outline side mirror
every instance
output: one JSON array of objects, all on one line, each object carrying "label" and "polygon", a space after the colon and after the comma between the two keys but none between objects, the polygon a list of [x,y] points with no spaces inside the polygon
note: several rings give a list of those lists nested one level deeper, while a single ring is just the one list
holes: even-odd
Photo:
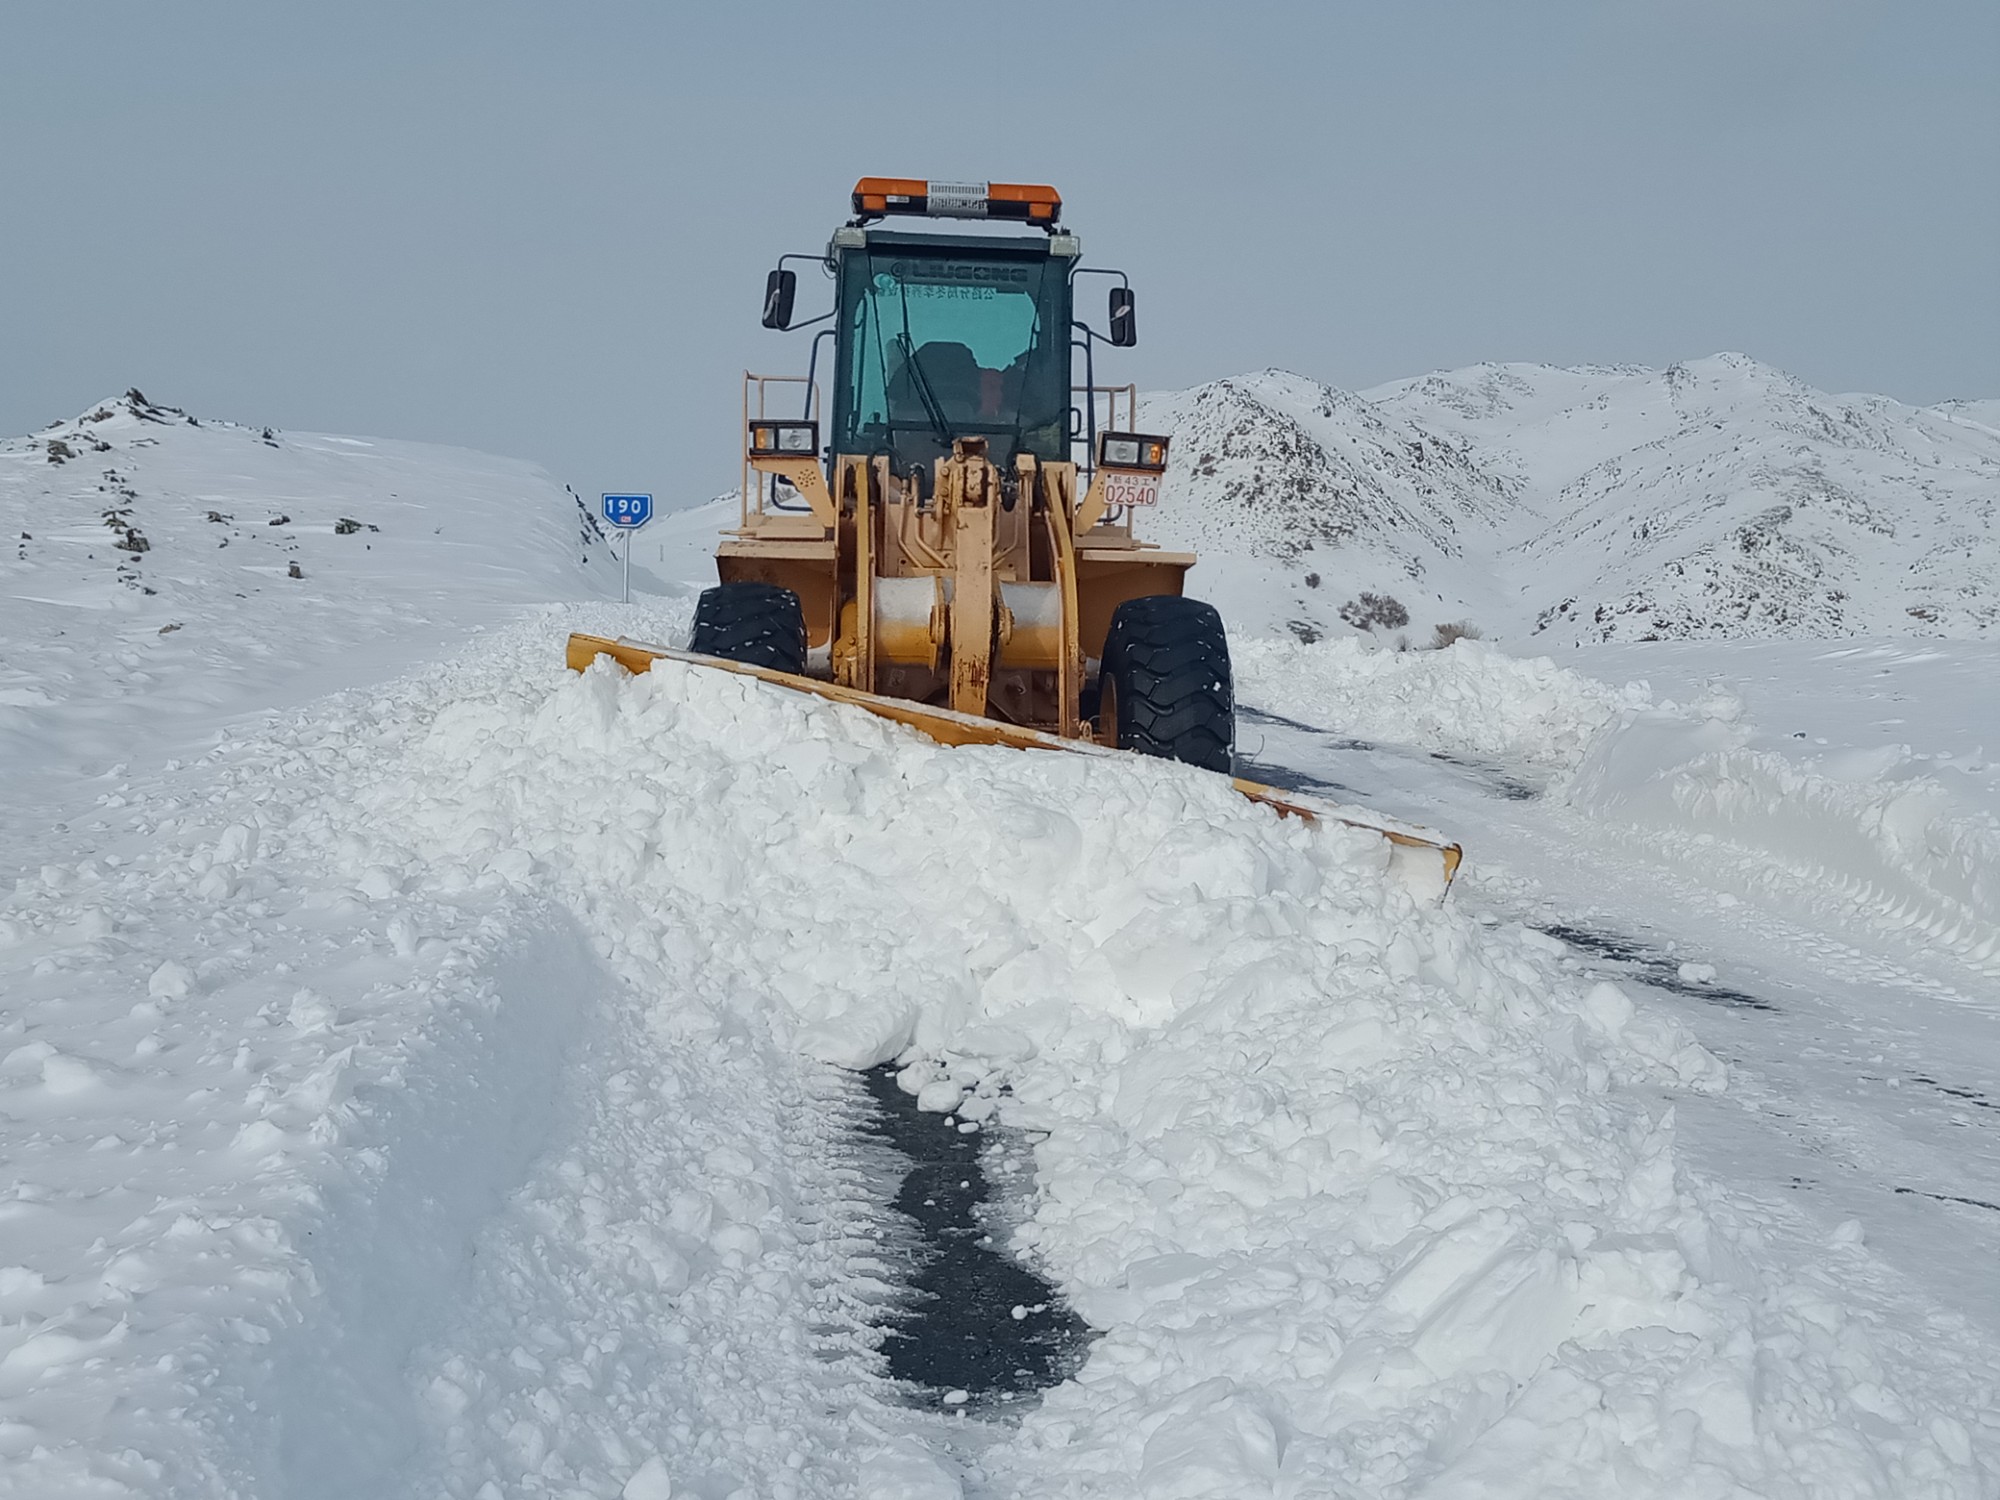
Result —
[{"label": "side mirror", "polygon": [[1135,302],[1133,293],[1128,287],[1112,287],[1109,296],[1109,328],[1110,342],[1117,347],[1130,347],[1136,344]]},{"label": "side mirror", "polygon": [[797,280],[796,273],[788,269],[780,268],[770,272],[767,278],[761,325],[768,329],[784,330],[790,327],[796,293]]}]

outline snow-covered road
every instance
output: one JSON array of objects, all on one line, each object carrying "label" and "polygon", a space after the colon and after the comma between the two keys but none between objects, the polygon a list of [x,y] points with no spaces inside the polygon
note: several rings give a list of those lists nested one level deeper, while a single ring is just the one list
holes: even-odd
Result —
[{"label": "snow-covered road", "polygon": [[1732,1089],[1680,1105],[1682,1132],[1706,1171],[1792,1203],[1824,1233],[1852,1220],[1906,1279],[1975,1322],[1990,1346],[2000,1335],[2000,992],[1989,962],[1974,961],[1926,931],[1857,919],[1840,896],[1802,875],[1793,900],[1764,887],[1732,886],[1722,850],[1703,879],[1641,830],[1607,824],[1540,793],[1551,773],[1528,763],[1369,743],[1255,710],[1245,715],[1242,749],[1272,778],[1327,786],[1387,812],[1451,829],[1473,852],[1456,897],[1466,910],[1563,936],[1578,966],[1648,990],[1732,1066]]}]

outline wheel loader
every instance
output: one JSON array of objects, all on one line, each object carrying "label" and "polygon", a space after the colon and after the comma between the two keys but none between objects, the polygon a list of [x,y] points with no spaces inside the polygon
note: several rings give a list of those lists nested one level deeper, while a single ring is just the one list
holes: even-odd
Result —
[{"label": "wheel loader", "polygon": [[[1098,354],[1136,344],[1136,299],[1124,272],[1082,264],[1080,240],[1061,225],[1062,198],[1049,185],[863,177],[852,191],[852,213],[819,255],[784,255],[766,280],[762,319],[766,329],[812,333],[805,376],[744,374],[740,518],[716,546],[717,584],[700,595],[686,652],[591,636],[572,637],[568,659],[580,670],[603,653],[638,671],[665,657],[746,673],[898,719],[942,741],[1071,750],[1111,746],[1229,774],[1236,740],[1228,640],[1218,611],[1184,592],[1196,556],[1144,540],[1139,521],[1159,505],[1171,440],[1138,430],[1136,387],[1099,383]],[[1237,789],[1285,814],[1365,823],[1408,854],[1426,850],[1449,883],[1459,851],[1426,833],[1238,780]],[[831,307],[799,321],[797,262],[820,271]],[[1078,292],[1105,287],[1103,327],[1077,315]]]}]

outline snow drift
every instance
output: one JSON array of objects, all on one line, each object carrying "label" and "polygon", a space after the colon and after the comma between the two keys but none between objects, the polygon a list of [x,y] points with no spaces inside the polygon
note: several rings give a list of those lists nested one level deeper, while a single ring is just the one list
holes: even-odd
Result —
[{"label": "snow drift", "polygon": [[1417,747],[1499,757],[1553,769],[1573,767],[1623,709],[1650,705],[1643,684],[1612,688],[1545,658],[1516,658],[1478,640],[1461,640],[1440,651],[1391,651],[1347,638],[1310,644],[1268,639],[1241,640],[1232,647],[1240,700],[1256,708],[1305,721],[1326,732]]},{"label": "snow drift", "polygon": [[1750,727],[1737,721],[1741,706],[1728,701],[1718,713],[1641,712],[1599,739],[1566,788],[1567,803],[1588,816],[1645,838],[1651,850],[1702,871],[1716,885],[1756,891],[1790,904],[1832,907],[1870,923],[1911,930],[1983,967],[2000,952],[2000,821],[1942,780],[1941,770],[1894,749],[1790,755],[1753,747]]},{"label": "snow drift", "polygon": [[[560,672],[560,634],[598,623],[588,611],[497,632],[451,668],[334,699],[115,797],[93,855],[53,866],[6,901],[8,1175],[20,1185],[1,1300],[0,1437],[19,1493],[648,1494],[951,1494],[1239,1495],[1344,1488],[1423,1494],[1977,1494],[1994,1435],[1934,1398],[1907,1348],[1850,1318],[1805,1267],[1736,1237],[1726,1204],[1675,1166],[1671,1096],[1723,1086],[1723,1069],[1668,1017],[1566,970],[1551,939],[1409,904],[1368,835],[1285,824],[1184,767],[940,748],[863,714],[698,670]],[[972,1128],[992,1115],[1044,1134],[1022,1243],[1100,1332],[1081,1374],[983,1456],[930,1447],[878,1379],[863,1315],[868,1213],[840,1151],[837,1071],[896,1055]],[[423,1295],[382,1296],[409,1257]]]},{"label": "snow drift", "polygon": [[[1915,935],[1986,967],[2000,954],[2000,798],[1983,751],[1924,755],[1891,738],[1834,744],[1771,732],[1715,672],[1682,688],[1686,702],[1657,697],[1645,680],[1608,684],[1544,658],[1514,657],[1470,639],[1436,651],[1395,651],[1348,639],[1312,643],[1254,639],[1236,643],[1239,700],[1253,712],[1275,713],[1328,734],[1432,752],[1491,757],[1504,767],[1538,774],[1553,801],[1608,833],[1739,895],[1827,912]],[[1793,648],[1770,670],[1798,692],[1824,697],[1844,661],[1873,673],[1924,673],[1927,690],[1960,692],[1982,679],[1985,658],[1936,649],[1919,653],[1881,643]],[[1904,707],[1904,694],[1882,689],[1881,703]],[[1644,659],[1627,653],[1616,663],[1643,667]],[[1941,664],[1963,669],[1931,682]]]}]

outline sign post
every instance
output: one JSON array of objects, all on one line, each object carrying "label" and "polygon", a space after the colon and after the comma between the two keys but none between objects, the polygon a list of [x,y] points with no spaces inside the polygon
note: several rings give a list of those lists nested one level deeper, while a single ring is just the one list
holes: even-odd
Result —
[{"label": "sign post", "polygon": [[607,522],[624,533],[624,570],[623,603],[630,604],[630,568],[633,534],[651,519],[653,502],[651,494],[620,494],[606,493],[601,495],[602,514]]}]

